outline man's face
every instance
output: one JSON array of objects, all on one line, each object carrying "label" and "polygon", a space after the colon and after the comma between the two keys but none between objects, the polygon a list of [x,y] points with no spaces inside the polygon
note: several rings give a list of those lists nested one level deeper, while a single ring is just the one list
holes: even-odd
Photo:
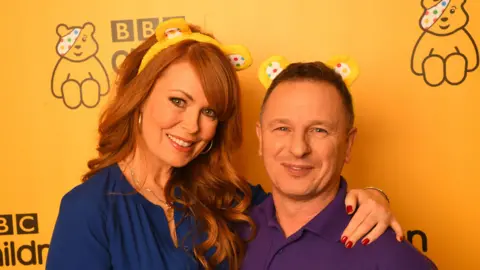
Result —
[{"label": "man's face", "polygon": [[265,168],[272,182],[273,189],[284,196],[296,199],[305,200],[315,197],[323,190],[338,182],[344,163],[349,161],[351,149],[357,129],[350,129],[346,113],[340,95],[334,86],[325,82],[301,81],[281,82],[271,94],[265,105],[260,121],[257,125],[257,134],[260,145],[260,153],[263,157]]}]

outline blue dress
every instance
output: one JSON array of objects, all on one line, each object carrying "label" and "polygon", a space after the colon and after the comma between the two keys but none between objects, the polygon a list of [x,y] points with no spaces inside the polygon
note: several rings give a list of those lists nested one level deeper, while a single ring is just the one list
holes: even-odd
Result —
[{"label": "blue dress", "polygon": [[[147,200],[141,194],[133,193],[134,189],[126,179],[117,164],[115,164],[100,171],[90,179],[74,188],[62,198],[59,214],[52,237],[46,264],[46,270],[105,270],[109,269],[120,270],[172,270],[203,269],[200,264],[195,258],[192,251],[193,243],[191,233],[195,220],[191,216],[187,216],[176,230],[178,241],[178,248],[174,245],[170,233],[167,220],[163,209]],[[252,186],[253,197],[252,204],[257,205],[267,197],[261,186]],[[176,224],[182,219],[183,213],[176,210],[174,215]],[[216,269],[228,269],[228,265],[224,262]],[[213,253],[213,249],[207,252],[207,256]]]}]

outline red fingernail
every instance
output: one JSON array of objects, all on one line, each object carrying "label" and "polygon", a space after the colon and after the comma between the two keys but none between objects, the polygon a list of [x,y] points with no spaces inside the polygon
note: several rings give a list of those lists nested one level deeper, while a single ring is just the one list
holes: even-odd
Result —
[{"label": "red fingernail", "polygon": [[344,244],[347,240],[348,238],[345,236],[344,235],[341,239],[342,244]]},{"label": "red fingernail", "polygon": [[349,205],[346,207],[346,211],[348,215],[349,214],[353,211],[353,207]]},{"label": "red fingernail", "polygon": [[400,238],[400,242],[403,242],[404,238],[404,236],[401,236]]},{"label": "red fingernail", "polygon": [[353,245],[354,244],[350,241],[346,244],[346,248],[351,248]]},{"label": "red fingernail", "polygon": [[368,238],[367,238],[363,240],[362,243],[365,247],[370,241]]}]

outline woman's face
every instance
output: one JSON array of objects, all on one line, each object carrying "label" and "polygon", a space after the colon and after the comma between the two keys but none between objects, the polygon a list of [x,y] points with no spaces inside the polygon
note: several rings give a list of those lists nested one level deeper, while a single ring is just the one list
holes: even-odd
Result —
[{"label": "woman's face", "polygon": [[210,108],[201,83],[192,65],[185,60],[171,65],[156,82],[149,97],[144,105],[142,112],[141,135],[145,143],[148,152],[160,162],[173,167],[183,167],[200,154],[208,145],[214,137],[218,121],[214,110]]}]

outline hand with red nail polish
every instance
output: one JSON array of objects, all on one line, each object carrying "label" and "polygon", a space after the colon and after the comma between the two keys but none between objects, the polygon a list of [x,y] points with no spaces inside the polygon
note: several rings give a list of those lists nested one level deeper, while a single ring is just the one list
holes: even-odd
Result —
[{"label": "hand with red nail polish", "polygon": [[351,190],[347,195],[345,199],[345,210],[349,216],[351,214],[351,220],[341,235],[346,237],[355,245],[357,241],[368,238],[368,243],[371,244],[383,234],[390,227],[394,230],[397,236],[397,240],[401,243],[400,238],[403,234],[402,228],[392,213],[388,202],[383,194],[375,190]]},{"label": "hand with red nail polish", "polygon": [[352,248],[353,244],[351,241],[348,241],[346,245],[346,248]]}]

